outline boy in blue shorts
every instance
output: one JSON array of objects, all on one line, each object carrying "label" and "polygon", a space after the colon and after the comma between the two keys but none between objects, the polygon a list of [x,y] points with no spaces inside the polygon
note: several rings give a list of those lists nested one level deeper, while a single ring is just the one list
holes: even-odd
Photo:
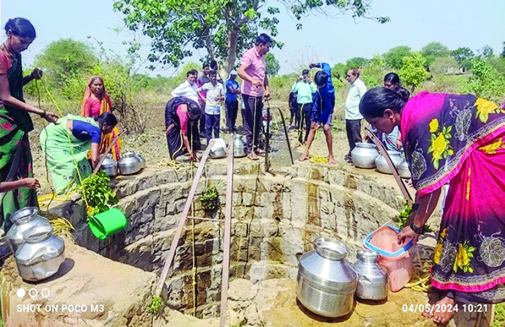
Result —
[{"label": "boy in blue shorts", "polygon": [[310,146],[314,139],[316,132],[322,124],[329,152],[328,161],[329,164],[335,164],[335,160],[333,155],[332,144],[331,124],[332,116],[335,104],[335,92],[331,77],[331,72],[329,64],[325,63],[312,64],[308,67],[313,68],[322,68],[322,70],[317,72],[314,78],[314,82],[317,87],[317,91],[314,95],[311,120],[311,128],[307,140],[305,150],[299,160],[300,161],[308,160]]}]

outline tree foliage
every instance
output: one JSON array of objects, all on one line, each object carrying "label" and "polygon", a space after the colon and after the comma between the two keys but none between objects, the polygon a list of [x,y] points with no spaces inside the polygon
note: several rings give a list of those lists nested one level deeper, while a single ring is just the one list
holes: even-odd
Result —
[{"label": "tree foliage", "polygon": [[268,53],[265,55],[266,67],[266,72],[268,76],[276,76],[278,73],[280,69],[280,65],[279,62],[272,53]]},{"label": "tree foliage", "polygon": [[484,45],[481,49],[478,50],[479,56],[482,58],[489,58],[494,57],[494,52],[493,48],[488,45]]},{"label": "tree foliage", "polygon": [[447,57],[449,56],[451,52],[448,47],[439,42],[431,42],[425,46],[421,49],[421,53],[426,59],[426,67],[429,68],[437,58],[443,57]]},{"label": "tree foliage", "polygon": [[466,92],[471,93],[479,97],[485,98],[494,101],[498,103],[502,100],[505,93],[505,77],[500,73],[484,59],[480,58],[474,58],[472,61],[472,65],[471,70],[473,74],[462,87],[462,92]]},{"label": "tree foliage", "polygon": [[383,56],[387,67],[391,68],[392,69],[398,69],[402,68],[403,62],[403,58],[410,55],[411,53],[411,48],[407,46],[398,46],[391,49],[386,53]]},{"label": "tree foliage", "polygon": [[[325,2],[317,0],[278,0],[269,4],[264,0],[114,0],[114,6],[115,10],[125,15],[124,21],[129,30],[138,31],[151,38],[151,51],[148,58],[152,63],[159,62],[165,65],[171,65],[178,66],[185,57],[192,56],[192,49],[206,49],[210,58],[222,63],[226,63],[225,68],[227,74],[235,64],[236,58],[252,45],[256,36],[263,30],[275,38],[278,33],[277,27],[279,22],[278,16],[280,12],[278,5],[284,5],[298,21],[304,17],[315,11],[330,13],[337,10],[343,13],[350,13],[354,18],[367,17],[370,7],[371,0],[342,0]],[[389,17],[371,17],[381,23],[389,21]],[[283,44],[274,41],[273,45],[281,48]],[[302,24],[298,22],[297,29],[302,28]]]},{"label": "tree foliage", "polygon": [[370,60],[366,58],[360,57],[353,57],[355,58],[348,59],[346,62],[346,70],[348,70],[354,68],[362,68],[366,66],[369,62]]},{"label": "tree foliage", "polygon": [[455,74],[459,72],[459,66],[457,62],[454,58],[450,57],[439,57],[435,59],[435,60],[430,66],[430,72],[437,75]]},{"label": "tree foliage", "polygon": [[403,58],[403,63],[402,67],[399,72],[400,79],[402,80],[403,84],[411,87],[411,93],[413,93],[416,87],[420,85],[424,80],[431,75],[426,71],[425,67],[426,59],[420,52],[414,52],[408,56]]},{"label": "tree foliage", "polygon": [[475,56],[473,52],[470,48],[466,47],[461,47],[451,52],[451,57],[453,57],[458,63],[460,68],[462,68],[466,70],[470,69],[471,65],[471,61],[474,56]]},{"label": "tree foliage", "polygon": [[76,88],[80,88],[80,84],[89,74],[100,60],[96,55],[93,47],[89,44],[71,39],[60,39],[49,44],[35,59],[34,66],[41,68],[44,72],[44,81],[53,89],[60,90],[63,95],[69,98],[75,96]]},{"label": "tree foliage", "polygon": [[384,78],[385,74],[387,73],[385,69],[385,61],[379,54],[375,54],[373,59],[369,61],[368,65],[365,66],[363,70],[362,78],[365,84],[369,88],[379,86],[383,86]]}]

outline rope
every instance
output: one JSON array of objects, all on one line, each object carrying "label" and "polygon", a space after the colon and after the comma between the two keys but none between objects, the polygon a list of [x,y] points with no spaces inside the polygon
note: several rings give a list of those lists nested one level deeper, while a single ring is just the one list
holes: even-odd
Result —
[{"label": "rope", "polygon": [[432,260],[433,254],[431,253],[426,253],[431,251],[424,250],[422,254],[418,253],[417,258],[417,262],[414,263],[414,275],[411,281],[405,285],[406,288],[410,288],[415,291],[423,292],[427,292],[431,287],[430,282],[431,273],[430,275],[430,268],[434,265]]}]

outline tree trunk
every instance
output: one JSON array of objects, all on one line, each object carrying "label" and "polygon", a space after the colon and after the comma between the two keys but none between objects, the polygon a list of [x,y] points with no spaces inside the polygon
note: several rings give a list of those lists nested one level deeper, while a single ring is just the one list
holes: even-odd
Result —
[{"label": "tree trunk", "polygon": [[226,74],[228,76],[231,70],[232,70],[236,60],[237,41],[238,39],[239,26],[235,24],[230,32],[229,37],[229,50],[225,68]]}]

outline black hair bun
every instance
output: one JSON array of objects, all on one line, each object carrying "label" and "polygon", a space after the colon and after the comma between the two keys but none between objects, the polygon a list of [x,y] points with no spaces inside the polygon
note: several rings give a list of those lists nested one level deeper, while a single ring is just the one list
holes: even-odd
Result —
[{"label": "black hair bun", "polygon": [[410,96],[410,92],[404,88],[402,87],[396,91],[402,100],[402,101],[407,102],[409,100]]}]

